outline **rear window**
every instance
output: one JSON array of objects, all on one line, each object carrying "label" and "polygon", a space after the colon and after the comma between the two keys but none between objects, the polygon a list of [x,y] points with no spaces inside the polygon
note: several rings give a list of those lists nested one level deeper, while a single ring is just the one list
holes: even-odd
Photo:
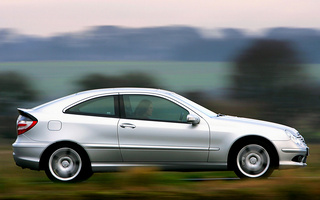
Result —
[{"label": "rear window", "polygon": [[89,100],[78,104],[66,110],[65,113],[74,114],[86,115],[97,116],[116,117],[118,116],[117,103],[117,98],[114,96],[107,96],[105,97],[100,97],[92,99]]}]

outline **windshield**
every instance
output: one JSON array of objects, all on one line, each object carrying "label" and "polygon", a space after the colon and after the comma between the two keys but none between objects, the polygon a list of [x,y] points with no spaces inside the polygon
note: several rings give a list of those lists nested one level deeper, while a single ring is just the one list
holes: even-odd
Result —
[{"label": "windshield", "polygon": [[182,96],[175,93],[173,93],[171,94],[185,103],[193,108],[195,108],[197,110],[210,117],[214,117],[218,115],[217,114],[206,108],[186,98]]}]

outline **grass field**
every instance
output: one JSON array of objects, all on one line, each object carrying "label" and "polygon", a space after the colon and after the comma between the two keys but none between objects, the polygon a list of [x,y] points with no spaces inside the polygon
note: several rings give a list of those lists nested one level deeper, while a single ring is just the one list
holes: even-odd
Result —
[{"label": "grass field", "polygon": [[157,83],[163,88],[178,91],[206,89],[213,89],[225,87],[229,85],[229,75],[232,67],[230,63],[208,62],[117,62],[95,61],[81,61],[59,62],[50,61],[46,62],[18,62],[0,63],[0,72],[7,71],[12,71],[24,74],[28,78],[31,80],[34,86],[42,95],[51,96],[62,96],[77,91],[77,86],[76,81],[89,74],[95,73],[113,76],[121,75],[134,72],[147,74],[154,78]]},{"label": "grass field", "polygon": [[[0,147],[0,199],[39,199],[43,200],[50,199],[88,199],[92,200],[97,199],[279,199],[283,200],[288,199],[320,199],[320,145],[314,145],[310,146],[311,154],[308,159],[308,166],[304,168],[292,170],[275,171],[270,179],[264,180],[212,180],[208,178],[230,177],[228,178],[237,177],[231,172],[200,172],[196,173],[168,172],[161,172],[145,168],[137,168],[130,171],[114,173],[101,173],[95,174],[86,182],[75,184],[60,184],[52,183],[48,180],[43,171],[33,171],[26,169],[22,169],[16,166],[13,160],[11,146],[3,143]],[[203,181],[189,181],[194,178],[203,178]]]},{"label": "grass field", "polygon": [[[93,61],[45,61],[41,62],[0,62],[0,73],[6,71],[12,71],[20,73],[30,79],[32,84],[40,93],[44,97],[54,98],[66,95],[80,90],[75,82],[88,74],[95,73],[114,76],[121,75],[132,72],[148,74],[153,77],[160,87],[178,92],[197,90],[212,90],[225,89],[231,86],[231,77],[233,73],[233,63],[229,62],[167,62],[163,61],[159,62],[129,62]],[[320,78],[320,68],[318,64],[304,64],[305,73],[309,76],[308,81],[319,82]]]}]

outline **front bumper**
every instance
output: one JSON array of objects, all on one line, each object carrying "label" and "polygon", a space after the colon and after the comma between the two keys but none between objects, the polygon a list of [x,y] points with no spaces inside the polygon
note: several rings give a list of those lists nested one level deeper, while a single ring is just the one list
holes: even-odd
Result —
[{"label": "front bumper", "polygon": [[289,141],[278,141],[277,140],[276,145],[279,157],[279,169],[286,169],[303,167],[307,166],[306,161],[307,163],[307,158],[309,154],[309,147],[305,146],[297,146],[296,144],[288,142]]}]

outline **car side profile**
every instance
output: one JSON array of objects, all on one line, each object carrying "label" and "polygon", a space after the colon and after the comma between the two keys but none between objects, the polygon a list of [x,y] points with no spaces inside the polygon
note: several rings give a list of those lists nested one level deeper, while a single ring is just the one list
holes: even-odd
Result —
[{"label": "car side profile", "polygon": [[86,180],[95,172],[108,172],[133,167],[154,166],[162,170],[187,171],[199,171],[232,170],[241,178],[260,178],[270,176],[274,169],[285,169],[305,166],[309,150],[302,136],[294,128],[274,123],[251,119],[229,116],[219,115],[173,92],[158,89],[136,88],[111,88],[86,91],[70,95],[50,102],[31,109],[18,109],[20,115],[17,120],[17,138],[13,145],[13,157],[18,166],[35,170],[45,170],[47,175],[52,181],[63,182],[75,182]]}]

